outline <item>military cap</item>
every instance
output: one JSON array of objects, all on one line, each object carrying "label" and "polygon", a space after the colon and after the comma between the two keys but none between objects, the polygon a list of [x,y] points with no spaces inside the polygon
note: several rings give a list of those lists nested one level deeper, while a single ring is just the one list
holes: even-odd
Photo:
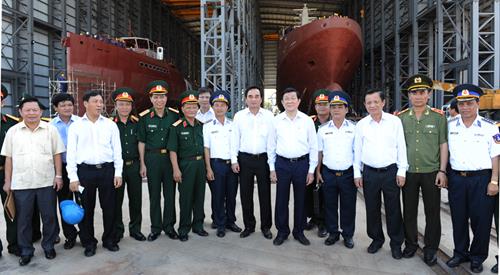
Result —
[{"label": "military cap", "polygon": [[134,101],[133,97],[135,92],[132,88],[126,87],[120,87],[114,91],[112,95],[113,101],[125,101],[132,102]]},{"label": "military cap", "polygon": [[347,107],[350,105],[351,101],[351,100],[350,96],[346,93],[342,91],[333,91],[329,94],[328,98],[330,105],[343,104]]},{"label": "military cap", "polygon": [[166,94],[170,91],[168,91],[169,88],[167,82],[166,82],[162,80],[157,80],[150,82],[146,87],[146,93],[150,94],[148,95],[157,94]]},{"label": "military cap", "polygon": [[319,89],[314,92],[313,97],[312,97],[315,104],[322,103],[328,103],[329,101],[329,97],[330,91],[326,89]]},{"label": "military cap", "polygon": [[479,87],[475,85],[471,84],[462,84],[457,86],[453,89],[453,93],[457,101],[467,101],[476,99],[479,100],[479,97],[483,95],[483,90]]},{"label": "military cap", "polygon": [[39,100],[39,99],[31,95],[27,94],[23,94],[21,98],[19,99],[17,107],[20,108],[22,108],[23,105],[28,102],[37,102],[40,108],[40,109],[44,110],[48,108],[42,104]]},{"label": "military cap", "polygon": [[179,98],[180,98],[181,106],[185,104],[186,103],[198,103],[198,95],[197,91],[192,90],[189,90],[182,92]]},{"label": "military cap", "polygon": [[214,105],[215,102],[225,102],[229,107],[230,103],[230,96],[229,92],[222,90],[216,90],[211,96],[210,101],[211,105]]},{"label": "military cap", "polygon": [[9,94],[7,89],[2,83],[1,85],[1,89],[0,100],[2,100],[8,96]]},{"label": "military cap", "polygon": [[428,76],[421,74],[417,74],[412,76],[406,81],[406,89],[409,93],[415,90],[424,89],[432,89],[433,85],[433,81]]}]

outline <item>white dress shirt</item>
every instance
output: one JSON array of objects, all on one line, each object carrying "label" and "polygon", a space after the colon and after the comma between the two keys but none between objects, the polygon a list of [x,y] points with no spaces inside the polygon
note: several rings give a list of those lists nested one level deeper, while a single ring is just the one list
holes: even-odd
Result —
[{"label": "white dress shirt", "polygon": [[72,123],[68,131],[67,154],[67,171],[70,182],[79,181],[77,173],[77,165],[83,163],[93,165],[109,162],[114,162],[115,173],[115,177],[121,177],[123,165],[119,130],[116,124],[112,120],[108,119],[101,115],[96,122],[91,122],[85,114],[81,119]]},{"label": "white dress shirt", "polygon": [[268,134],[274,117],[272,113],[266,109],[260,108],[258,112],[255,115],[249,111],[249,107],[236,113],[233,120],[231,138],[231,163],[233,164],[237,163],[238,152],[242,152],[252,154],[259,154],[267,152],[267,144]]},{"label": "white dress shirt", "polygon": [[229,118],[224,118],[224,125],[219,120],[215,119],[212,121],[203,125],[203,131],[204,147],[210,149],[210,158],[217,158],[227,160],[231,160],[231,147],[230,143],[232,127],[232,122]]},{"label": "white dress shirt", "polygon": [[340,128],[337,128],[332,120],[331,120],[326,124],[320,127],[317,134],[318,138],[318,151],[323,153],[323,157],[322,164],[332,170],[345,170],[353,165],[354,157],[354,147],[355,125],[354,123],[345,119],[344,120]]},{"label": "white dress shirt", "polygon": [[268,163],[271,171],[275,171],[275,165],[276,155],[277,155],[287,158],[297,158],[307,154],[309,154],[309,173],[313,173],[317,165],[318,159],[318,151],[316,131],[313,120],[308,116],[302,112],[298,111],[295,118],[291,119],[287,116],[286,112],[282,112],[274,118],[268,137],[268,148],[267,152],[268,156]]},{"label": "white dress shirt", "polygon": [[499,133],[497,126],[490,121],[478,115],[476,119],[470,127],[465,126],[461,117],[455,118],[449,121],[448,126],[448,142],[450,154],[450,162],[452,169],[460,171],[474,171],[486,169],[492,169],[492,165],[491,158],[498,156],[500,153],[500,145],[495,142],[494,136]]},{"label": "white dress shirt", "polygon": [[408,167],[405,138],[402,124],[400,119],[393,115],[383,112],[380,122],[377,122],[369,115],[358,122],[356,126],[355,137],[355,143],[354,147],[355,151],[353,169],[354,167],[354,177],[357,178],[361,177],[362,165],[367,165],[376,168],[381,168],[396,163],[398,168],[397,175],[405,178]]},{"label": "white dress shirt", "polygon": [[209,121],[215,120],[215,114],[211,106],[208,111],[204,113],[201,112],[201,109],[198,110],[195,118],[201,122],[204,123],[211,122]]}]

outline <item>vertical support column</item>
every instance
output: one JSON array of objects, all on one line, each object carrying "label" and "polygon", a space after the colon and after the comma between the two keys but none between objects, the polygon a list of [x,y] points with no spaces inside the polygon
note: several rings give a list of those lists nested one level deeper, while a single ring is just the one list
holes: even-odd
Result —
[{"label": "vertical support column", "polygon": [[401,75],[400,66],[401,59],[400,56],[400,27],[401,21],[400,4],[399,0],[395,0],[394,9],[394,18],[395,22],[394,27],[394,55],[395,53],[394,62],[394,88],[395,110],[401,110],[402,104],[401,96],[400,81],[400,73]]},{"label": "vertical support column", "polygon": [[375,11],[374,4],[374,0],[370,0],[370,13],[371,11],[370,18],[370,86],[373,88],[375,85],[375,65],[374,40],[374,15]]},{"label": "vertical support column", "polygon": [[472,23],[472,29],[471,54],[470,58],[471,62],[470,70],[471,80],[472,83],[478,85],[479,83],[479,0],[473,0],[472,3],[471,17]]},{"label": "vertical support column", "polygon": [[494,68],[493,66],[494,74],[494,83],[493,88],[496,89],[500,89],[500,0],[495,0],[494,3]]}]

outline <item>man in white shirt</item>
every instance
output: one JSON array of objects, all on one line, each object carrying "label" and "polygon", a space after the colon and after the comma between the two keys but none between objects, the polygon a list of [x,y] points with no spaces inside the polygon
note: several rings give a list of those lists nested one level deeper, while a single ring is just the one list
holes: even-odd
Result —
[{"label": "man in white shirt", "polygon": [[[354,160],[354,144],[355,124],[345,118],[348,111],[348,107],[351,101],[349,95],[341,91],[333,91],[328,96],[330,107],[330,115],[332,120],[318,129],[318,144],[319,158],[316,177],[319,182],[323,182],[323,191],[325,206],[325,218],[326,226],[329,236],[325,241],[325,245],[332,245],[339,240],[339,235],[342,234],[344,241],[344,245],[348,248],[354,248],[353,238],[355,226],[356,204],[356,195],[357,191],[354,182],[352,165]],[[339,196],[340,198],[340,226],[343,231],[339,231],[338,220],[339,220],[338,209]]]},{"label": "man in white shirt", "polygon": [[288,207],[290,192],[290,185],[293,185],[294,191],[294,220],[293,237],[304,245],[310,245],[310,243],[303,233],[306,222],[305,203],[305,199],[306,185],[312,184],[314,179],[314,172],[316,168],[318,157],[317,142],[317,138],[313,120],[308,116],[298,110],[301,93],[294,88],[288,88],[283,91],[282,103],[285,109],[285,111],[276,116],[273,121],[268,138],[268,162],[270,169],[270,177],[271,181],[276,183],[276,192],[275,221],[278,233],[272,244],[276,245],[281,245],[288,237],[290,233],[289,222],[289,211]]},{"label": "man in white shirt", "polygon": [[267,140],[273,118],[273,114],[269,111],[261,107],[263,100],[263,91],[259,87],[251,86],[246,89],[244,93],[247,108],[236,113],[234,117],[231,136],[231,157],[232,169],[235,173],[239,173],[240,183],[240,196],[245,228],[240,235],[241,239],[247,237],[255,231],[256,223],[254,212],[253,198],[255,177],[257,178],[257,183],[260,209],[261,227],[261,231],[266,239],[272,239],[272,234],[270,230],[272,225],[271,202],[271,197],[268,160],[267,151]]},{"label": "man in white shirt", "polygon": [[404,134],[401,121],[398,117],[384,112],[385,96],[383,91],[375,89],[369,91],[365,94],[364,105],[370,115],[360,120],[356,126],[355,141],[355,153],[353,166],[355,183],[358,188],[363,187],[364,192],[367,220],[367,234],[373,240],[368,249],[368,253],[376,253],[382,246],[385,240],[381,220],[381,193],[383,193],[387,220],[387,229],[390,240],[391,251],[393,259],[401,259],[402,255],[401,247],[404,237],[400,199],[400,188],[404,186],[406,173],[408,167]]},{"label": "man in white shirt", "polygon": [[17,233],[20,255],[19,264],[23,266],[28,264],[33,256],[34,250],[32,236],[32,223],[33,211],[36,203],[40,211],[43,224],[43,238],[41,244],[47,259],[53,259],[57,256],[53,246],[59,231],[56,212],[56,192],[62,188],[62,169],[61,154],[65,151],[63,143],[55,127],[41,120],[42,113],[45,108],[37,99],[31,96],[25,96],[20,100],[19,109],[23,121],[10,128],[7,133],[2,147],[1,154],[6,157],[5,162],[5,183],[3,188],[6,193],[13,191],[16,205]]},{"label": "man in white shirt", "polygon": [[195,118],[200,121],[200,122],[205,123],[212,121],[215,119],[215,115],[214,111],[211,106],[210,100],[212,92],[211,88],[203,87],[198,90],[198,95],[199,105],[200,107],[197,113]]},{"label": "man in white shirt", "polygon": [[111,251],[118,251],[119,247],[116,243],[114,231],[116,196],[116,189],[122,185],[122,171],[123,165],[119,129],[113,121],[101,115],[104,107],[102,95],[96,91],[88,91],[82,96],[86,112],[82,118],[71,125],[68,132],[67,155],[67,170],[70,181],[70,190],[77,193],[80,186],[84,187],[81,198],[85,214],[83,219],[79,224],[81,242],[85,249],[84,254],[88,257],[95,255],[97,240],[94,235],[94,212],[96,197],[96,191],[99,190],[99,199],[103,214],[104,233],[102,237],[103,247]]}]

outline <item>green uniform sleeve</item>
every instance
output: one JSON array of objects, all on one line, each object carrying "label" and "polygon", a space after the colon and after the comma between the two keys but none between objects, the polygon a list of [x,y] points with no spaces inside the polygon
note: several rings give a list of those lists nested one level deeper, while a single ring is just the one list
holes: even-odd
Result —
[{"label": "green uniform sleeve", "polygon": [[177,130],[175,126],[170,126],[169,134],[168,136],[167,149],[170,151],[178,152],[178,145]]},{"label": "green uniform sleeve", "polygon": [[447,125],[448,125],[446,117],[443,115],[440,116],[439,125],[439,144],[442,144],[447,142]]},{"label": "green uniform sleeve", "polygon": [[139,120],[137,127],[137,140],[144,143],[146,142],[146,119],[145,117],[141,117]]}]

